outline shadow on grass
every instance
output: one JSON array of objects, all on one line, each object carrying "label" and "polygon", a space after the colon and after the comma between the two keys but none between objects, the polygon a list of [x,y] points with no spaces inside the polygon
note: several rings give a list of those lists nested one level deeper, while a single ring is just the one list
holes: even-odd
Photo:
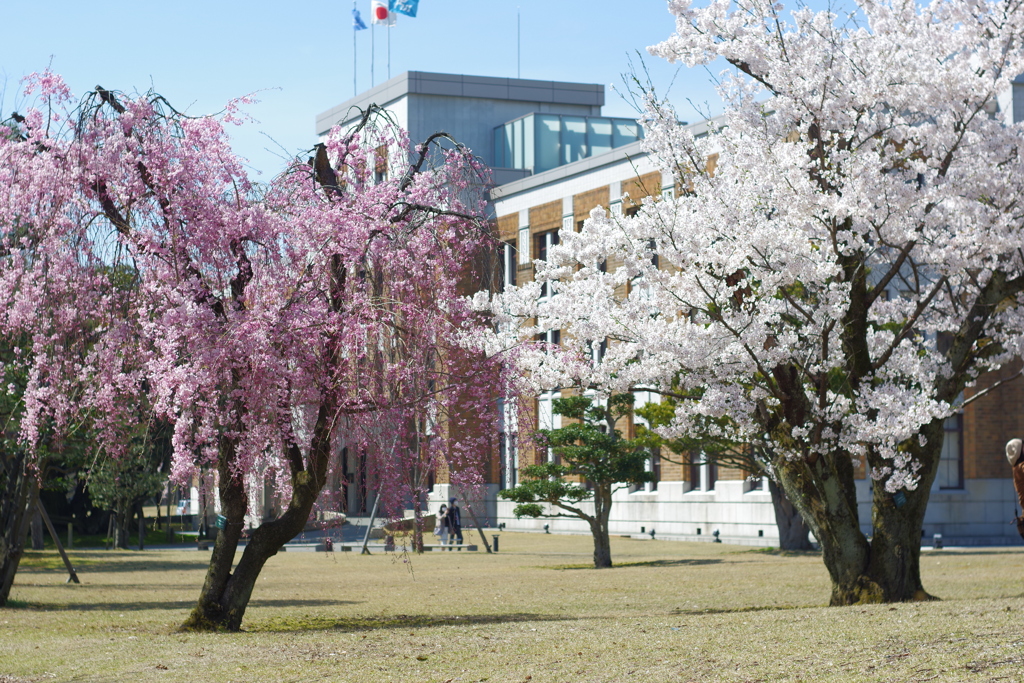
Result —
[{"label": "shadow on grass", "polygon": [[753,554],[768,555],[782,557],[809,557],[820,558],[823,553],[819,550],[784,550],[772,547],[763,547],[753,549],[733,551],[733,554]]},{"label": "shadow on grass", "polygon": [[781,611],[799,609],[807,609],[807,606],[782,605],[773,605],[771,606],[754,606],[731,608],[710,608],[686,610],[682,609],[671,610],[667,613],[674,616],[679,615],[695,616],[708,615],[742,613],[766,611]]},{"label": "shadow on grass", "polygon": [[[83,570],[99,572],[170,571],[201,569],[205,570],[209,564],[209,554],[197,555],[194,560],[160,560],[158,555],[148,554],[144,551],[130,551],[118,550],[84,554],[78,551],[68,552],[72,565],[79,571]],[[25,552],[19,564],[18,572],[39,573],[55,570],[64,571],[63,559],[55,552],[39,551]]]},{"label": "shadow on grass", "polygon": [[314,617],[291,618],[287,617],[267,619],[251,625],[246,630],[252,632],[266,632],[279,633],[324,630],[332,630],[349,632],[382,629],[426,628],[440,626],[474,626],[488,624],[498,624],[543,621],[575,621],[577,617],[521,613],[477,615],[404,615],[342,618]]},{"label": "shadow on grass", "polygon": [[[699,566],[723,563],[723,560],[717,559],[675,559],[673,560],[658,560],[648,561],[615,563],[611,569],[631,567],[670,567]],[[564,571],[565,570],[573,570],[596,569],[592,563],[584,564],[544,565],[536,568]]]},{"label": "shadow on grass", "polygon": [[[57,604],[9,600],[7,606],[11,608],[58,612],[63,611],[102,611],[117,612],[151,610],[176,610],[189,609],[196,603],[194,599],[180,601],[124,602]],[[294,599],[253,599],[248,603],[248,607],[326,607],[361,604],[366,601],[354,601],[323,599],[310,600]]]},{"label": "shadow on grass", "polygon": [[[156,562],[138,561],[116,562],[78,558],[72,555],[70,559],[73,566],[78,574],[85,575],[92,573],[114,573],[137,572],[145,571],[151,573],[170,571],[206,570],[210,564],[208,559],[194,563],[188,562]],[[27,564],[23,563],[19,568],[19,573],[32,574],[48,574],[54,572],[66,572],[65,566],[59,556],[55,562],[34,562]]]}]

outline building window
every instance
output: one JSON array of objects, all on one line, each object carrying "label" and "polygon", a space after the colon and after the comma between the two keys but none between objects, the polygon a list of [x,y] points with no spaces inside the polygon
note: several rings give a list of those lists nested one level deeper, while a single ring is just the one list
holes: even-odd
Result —
[{"label": "building window", "polygon": [[938,488],[948,490],[963,489],[963,416],[958,414],[946,419],[944,423],[944,437],[937,476]]},{"label": "building window", "polygon": [[691,491],[698,491],[702,490],[702,468],[703,464],[701,461],[702,455],[696,455],[691,452],[689,466],[688,479]]},{"label": "building window", "polygon": [[645,487],[648,492],[654,492],[658,490],[658,485],[660,481],[661,469],[660,447],[655,447],[647,461],[645,469],[653,474],[653,480],[645,484]]},{"label": "building window", "polygon": [[503,243],[502,254],[502,277],[503,291],[506,291],[517,284],[516,278],[517,266],[517,261],[515,245],[513,241]]},{"label": "building window", "polygon": [[530,256],[530,232],[528,226],[519,227],[518,238],[518,247],[519,257],[518,261],[519,265],[528,265],[531,263]]},{"label": "building window", "polygon": [[549,330],[542,333],[538,333],[535,337],[535,341],[548,345],[550,351],[550,347],[560,345],[560,330]]},{"label": "building window", "polygon": [[547,261],[550,247],[559,243],[559,236],[557,231],[552,230],[536,234],[534,237],[534,258],[538,260]]},{"label": "building window", "polygon": [[379,184],[386,181],[388,177],[388,148],[382,145],[375,149],[374,174],[374,184]]},{"label": "building window", "polygon": [[[534,236],[534,249],[535,259],[547,262],[550,248],[559,243],[559,236],[557,231],[545,231]],[[547,297],[551,290],[551,283],[547,282],[543,282],[541,286],[541,297]]]},{"label": "building window", "polygon": [[651,253],[650,256],[650,261],[654,268],[659,268],[660,264],[660,260],[659,255],[657,251],[657,244],[655,239],[649,239],[648,242],[648,248]]},{"label": "building window", "polygon": [[518,422],[517,405],[514,399],[498,399],[498,409],[500,420],[499,449],[500,474],[499,483],[500,488],[511,488],[517,485],[518,475],[518,449],[517,444]]},{"label": "building window", "polygon": [[503,432],[499,434],[499,450],[501,473],[499,483],[500,489],[512,488],[517,485],[518,464],[517,459],[517,451],[515,443],[515,434]]},{"label": "building window", "polygon": [[692,456],[689,475],[691,487],[692,491],[714,491],[718,476],[718,467],[716,462],[707,462],[705,454],[701,453],[695,457]]},{"label": "building window", "polygon": [[[537,413],[538,423],[538,428],[543,429],[552,430],[561,428],[561,416],[553,412],[553,400],[561,397],[560,392],[552,391],[548,391],[541,394],[538,398],[538,409]],[[559,459],[552,449],[547,449],[546,456],[546,462],[558,462]]]}]

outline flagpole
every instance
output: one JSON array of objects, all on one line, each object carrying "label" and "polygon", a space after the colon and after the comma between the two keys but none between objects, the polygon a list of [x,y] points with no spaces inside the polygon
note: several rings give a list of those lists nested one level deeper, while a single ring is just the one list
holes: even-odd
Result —
[{"label": "flagpole", "polygon": [[519,7],[517,7],[517,78],[521,78],[521,24]]},{"label": "flagpole", "polygon": [[[357,38],[358,30],[354,23],[353,28],[353,94],[354,98],[358,94],[357,81]],[[357,12],[357,0],[353,0],[353,12]]]},{"label": "flagpole", "polygon": [[371,88],[375,86],[375,23],[371,23]]},{"label": "flagpole", "polygon": [[387,27],[388,31],[387,32],[388,37],[387,42],[387,71],[388,81],[391,77],[391,38],[390,40],[392,25],[389,23]]}]

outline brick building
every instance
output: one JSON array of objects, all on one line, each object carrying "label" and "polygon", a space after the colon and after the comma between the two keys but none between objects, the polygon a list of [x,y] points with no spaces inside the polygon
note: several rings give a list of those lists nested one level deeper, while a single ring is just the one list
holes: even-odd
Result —
[{"label": "brick building", "polygon": [[[677,191],[640,149],[642,132],[633,120],[600,116],[605,93],[602,85],[407,72],[320,115],[316,119],[317,135],[351,121],[357,110],[373,103],[388,109],[416,141],[442,129],[470,147],[493,170],[495,186],[489,191],[497,232],[503,244],[505,284],[520,284],[533,278],[533,259],[543,259],[561,230],[577,229],[596,205],[615,213],[631,211],[639,199]],[[1015,544],[1021,542],[1012,523],[1016,500],[1003,449],[1007,439],[1024,436],[1024,379],[997,387],[947,422],[947,439],[924,525],[925,537],[942,534],[947,544]],[[770,496],[763,483],[740,470],[708,464],[690,465],[663,461],[650,463],[659,480],[642,488],[617,492],[612,512],[611,533],[634,535],[655,533],[658,538],[695,540],[711,538],[716,531],[727,542],[772,546],[779,543]],[[546,455],[517,445],[515,433],[560,425],[550,406],[558,392],[547,392],[536,398],[533,425],[516,425],[510,415],[490,471],[486,512],[492,526],[503,522],[508,529],[539,530],[547,523],[553,532],[590,533],[581,520],[518,520],[511,514],[514,504],[497,500],[496,491],[516,483],[520,467]],[[870,533],[869,481],[862,471],[858,484],[862,527]],[[1000,101],[1002,108],[1014,108],[1014,120],[1024,118],[1024,82]],[[980,381],[974,392],[1017,373],[1019,364]],[[438,504],[449,495],[447,484],[437,483],[432,498]],[[707,122],[690,126],[696,136],[706,131]],[[647,392],[638,392],[638,405],[653,399]]]}]

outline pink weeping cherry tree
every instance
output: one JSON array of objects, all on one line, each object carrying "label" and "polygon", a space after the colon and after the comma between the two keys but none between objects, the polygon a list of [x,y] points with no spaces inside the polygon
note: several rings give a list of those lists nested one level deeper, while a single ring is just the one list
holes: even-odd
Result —
[{"label": "pink weeping cherry tree", "polygon": [[[0,224],[25,228],[42,256],[23,268],[43,270],[51,249],[63,249],[81,277],[97,279],[87,291],[96,334],[73,378],[82,388],[82,402],[101,429],[104,450],[116,458],[131,407],[143,402],[174,425],[172,479],[183,482],[202,471],[214,475],[225,524],[217,538],[199,599],[183,628],[239,630],[256,579],[267,560],[306,526],[341,442],[365,453],[387,512],[425,493],[407,472],[444,466],[467,487],[478,482],[490,445],[502,375],[499,365],[459,346],[457,340],[486,321],[470,309],[463,295],[486,281],[492,237],[484,214],[482,172],[470,153],[440,132],[414,148],[381,111],[369,110],[352,129],[332,131],[307,162],[295,162],[265,186],[252,183],[230,148],[224,125],[239,121],[238,101],[216,118],[180,115],[159,95],[128,96],[98,87],[76,103],[56,77],[47,74],[32,81],[48,101],[60,92],[59,107],[30,112],[9,125],[0,149],[8,178]],[[236,565],[237,550],[252,493],[274,480],[282,499],[282,514],[255,527]],[[25,403],[47,407],[61,396],[66,381],[28,388]],[[117,269],[130,284],[113,289],[98,275]],[[44,318],[58,315],[43,297]],[[41,222],[44,206],[60,218]],[[30,418],[23,439],[33,443]],[[56,361],[37,355],[39,366]],[[43,193],[59,193],[59,205]]]}]

